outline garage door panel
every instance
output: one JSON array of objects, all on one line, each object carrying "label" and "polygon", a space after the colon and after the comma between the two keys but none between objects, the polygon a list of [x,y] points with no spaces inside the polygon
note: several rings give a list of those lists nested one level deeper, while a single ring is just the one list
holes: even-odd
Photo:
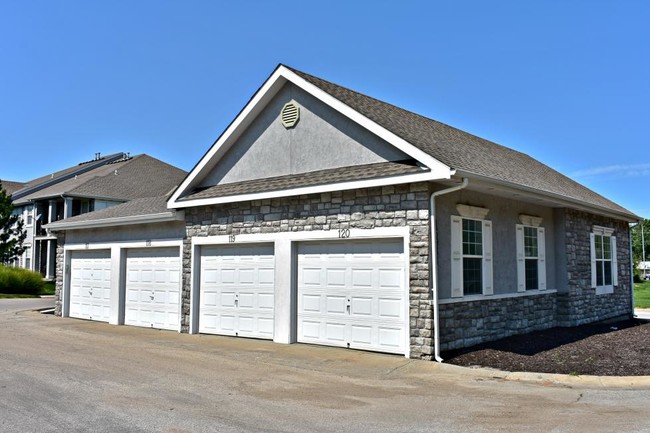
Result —
[{"label": "garage door panel", "polygon": [[180,326],[180,258],[179,247],[165,248],[128,249],[126,255],[126,271],[127,275],[125,309],[125,324],[129,325],[174,330],[178,330]]},{"label": "garage door panel", "polygon": [[301,243],[298,252],[298,341],[396,353],[405,353],[408,339],[408,324],[405,312],[408,298],[405,279],[405,266],[403,240],[376,240]]},{"label": "garage door panel", "polygon": [[362,316],[373,317],[373,297],[366,297],[352,296],[350,302],[351,306],[350,311],[350,315],[355,316]]},{"label": "garage door panel", "polygon": [[[239,245],[205,246],[201,248],[201,258],[199,298],[199,332],[262,338],[273,338],[274,282],[274,273],[275,259],[273,255],[273,245],[259,245]],[[209,315],[221,315],[221,320],[214,322],[210,325]],[[226,321],[223,312],[229,308],[229,318]],[[215,295],[220,303],[214,303]]]},{"label": "garage door panel", "polygon": [[403,298],[379,298],[378,301],[378,316],[381,318],[394,318],[403,319],[404,313],[404,302]]},{"label": "garage door panel", "polygon": [[351,324],[351,334],[350,338],[351,342],[357,345],[372,345],[373,341],[372,340],[372,326],[356,324]]},{"label": "garage door panel", "polygon": [[326,297],[326,308],[325,312],[331,314],[339,314],[341,315],[346,314],[347,308],[347,298],[344,296],[330,296],[332,295]]},{"label": "garage door panel", "polygon": [[110,318],[111,274],[111,266],[110,251],[106,250],[99,251],[71,251],[70,267],[71,271],[70,282],[70,305],[69,316],[73,317],[107,322]]},{"label": "garage door panel", "polygon": [[325,322],[325,332],[324,336],[326,341],[332,342],[336,342],[345,343],[346,339],[347,324],[342,322]]},{"label": "garage door panel", "polygon": [[380,268],[377,270],[378,274],[378,284],[381,288],[394,289],[401,289],[403,285],[403,270],[398,268]]}]

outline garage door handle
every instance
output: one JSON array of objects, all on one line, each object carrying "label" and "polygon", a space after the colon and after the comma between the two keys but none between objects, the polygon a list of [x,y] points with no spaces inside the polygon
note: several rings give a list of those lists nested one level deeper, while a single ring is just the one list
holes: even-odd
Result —
[{"label": "garage door handle", "polygon": [[350,307],[349,303],[346,307],[348,315],[349,313],[350,315]]}]

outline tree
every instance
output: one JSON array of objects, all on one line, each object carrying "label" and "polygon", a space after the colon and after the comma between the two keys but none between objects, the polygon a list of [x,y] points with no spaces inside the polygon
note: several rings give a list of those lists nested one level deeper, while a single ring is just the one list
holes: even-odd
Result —
[{"label": "tree", "polygon": [[[650,219],[645,219],[631,228],[631,232],[633,256],[633,260],[635,271],[639,263],[643,261],[650,261]],[[645,251],[645,257],[642,256]],[[645,244],[645,249],[643,244],[643,243]]]},{"label": "tree", "polygon": [[16,259],[24,252],[23,243],[26,237],[26,232],[21,216],[13,214],[14,208],[11,197],[5,190],[0,180],[0,263],[7,264]]}]

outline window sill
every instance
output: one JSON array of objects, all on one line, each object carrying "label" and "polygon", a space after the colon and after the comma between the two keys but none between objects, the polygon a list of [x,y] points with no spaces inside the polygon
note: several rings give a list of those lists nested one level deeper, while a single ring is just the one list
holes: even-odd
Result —
[{"label": "window sill", "polygon": [[614,286],[612,285],[608,285],[610,286],[599,286],[595,287],[596,295],[612,294],[614,291]]},{"label": "window sill", "polygon": [[553,294],[557,293],[557,290],[550,290],[529,290],[525,292],[510,293],[506,294],[486,295],[474,295],[456,298],[439,299],[438,304],[450,304],[464,302],[472,302],[494,300],[512,298],[534,296],[549,294]]}]

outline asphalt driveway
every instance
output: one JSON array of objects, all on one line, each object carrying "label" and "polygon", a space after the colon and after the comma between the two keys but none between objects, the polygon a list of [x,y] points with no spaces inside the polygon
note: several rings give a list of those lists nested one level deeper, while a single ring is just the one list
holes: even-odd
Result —
[{"label": "asphalt driveway", "polygon": [[603,382],[572,377],[555,383],[553,377],[512,375],[486,370],[473,370],[427,362],[408,360],[402,357],[304,345],[281,345],[263,341],[210,336],[192,336],[169,332],[67,319],[20,310],[44,306],[52,300],[0,300],[0,431],[5,432],[251,432],[399,432],[496,432],[649,432],[650,389],[642,382]]}]

